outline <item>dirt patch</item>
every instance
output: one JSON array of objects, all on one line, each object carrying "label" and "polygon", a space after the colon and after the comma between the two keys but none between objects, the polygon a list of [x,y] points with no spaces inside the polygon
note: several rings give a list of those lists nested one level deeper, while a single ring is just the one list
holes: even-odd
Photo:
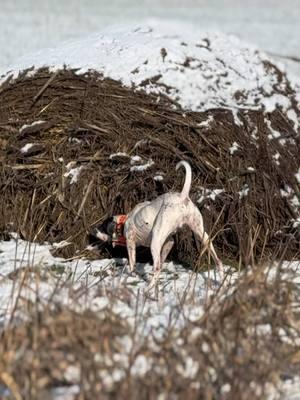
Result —
[{"label": "dirt patch", "polygon": [[[93,74],[78,75],[73,71],[60,71],[52,74],[47,70],[41,70],[32,76],[22,75],[12,83],[3,84],[0,91],[0,231],[3,236],[9,230],[16,230],[27,240],[58,242],[65,240],[69,244],[56,253],[68,257],[81,254],[87,244],[90,228],[110,215],[129,212],[137,202],[151,199],[169,190],[182,190],[183,176],[175,172],[175,164],[183,158],[191,164],[193,172],[191,198],[198,203],[204,218],[206,228],[214,238],[216,246],[221,257],[238,258],[247,263],[269,255],[295,257],[299,250],[299,234],[292,221],[298,217],[299,185],[295,176],[300,166],[299,137],[293,128],[293,124],[279,109],[269,115],[262,111],[240,110],[233,114],[229,109],[215,109],[204,112],[183,112],[166,97],[150,95],[124,87],[118,82]],[[198,256],[197,245],[192,234],[185,231],[176,235],[176,245],[172,257],[191,263],[196,261]],[[141,171],[131,167],[149,164]]]}]

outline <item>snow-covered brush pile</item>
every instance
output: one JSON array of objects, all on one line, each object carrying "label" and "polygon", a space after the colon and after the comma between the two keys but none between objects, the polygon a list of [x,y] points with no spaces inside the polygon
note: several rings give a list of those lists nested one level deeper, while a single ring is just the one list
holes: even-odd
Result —
[{"label": "snow-covered brush pile", "polygon": [[18,76],[19,72],[31,68],[30,75],[42,67],[48,67],[54,72],[65,67],[76,70],[80,75],[91,70],[97,71],[105,77],[120,81],[124,85],[158,95],[166,95],[186,110],[201,111],[213,108],[254,109],[264,109],[268,113],[279,107],[286,113],[297,130],[299,123],[296,110],[300,97],[294,93],[293,87],[281,67],[277,67],[267,55],[248,43],[243,43],[236,37],[219,33],[204,32],[182,22],[158,24],[154,22],[148,26],[131,29],[126,27],[106,31],[78,40],[67,42],[56,48],[46,49],[20,59],[17,66],[12,66],[11,71],[3,71],[2,83]]},{"label": "snow-covered brush pile", "polygon": [[[160,304],[148,298],[134,286],[113,283],[104,272],[109,270],[100,267],[97,275],[87,271],[80,275],[81,284],[77,281],[76,272],[34,265],[30,268],[17,269],[3,277],[0,284],[9,281],[14,290],[14,296],[10,306],[14,312],[8,312],[4,329],[0,334],[0,398],[31,399],[48,398],[98,398],[100,392],[103,399],[126,399],[186,397],[190,399],[278,399],[277,389],[288,390],[291,381],[300,370],[299,309],[296,302],[299,297],[299,286],[293,280],[292,267],[272,269],[265,267],[255,269],[233,285],[224,284],[220,291],[215,290],[213,296],[204,298],[201,312],[197,313],[199,297],[195,288],[193,298],[188,290],[178,293],[178,306],[171,309],[167,317],[165,300]],[[164,329],[161,328],[156,309],[160,309],[165,318]],[[131,316],[127,311],[130,307]]]},{"label": "snow-covered brush pile", "polygon": [[[173,101],[122,86],[119,82],[103,77],[95,72],[82,75],[66,70],[50,73],[45,69],[32,76],[21,76],[12,83],[2,87],[0,95],[0,129],[1,133],[0,152],[0,227],[3,234],[10,230],[18,231],[25,239],[60,243],[57,251],[68,257],[79,256],[88,243],[88,233],[92,225],[111,215],[130,211],[138,202],[151,199],[169,190],[182,190],[182,175],[175,173],[175,164],[182,159],[188,160],[193,168],[192,198],[202,210],[207,230],[216,236],[215,242],[223,257],[240,257],[247,264],[252,261],[249,257],[253,254],[255,258],[276,252],[278,256],[285,250],[285,257],[295,256],[299,249],[299,169],[300,165],[299,136],[281,107],[270,113],[259,110],[239,110],[217,109],[200,112],[189,112],[173,108]],[[199,254],[193,237],[188,231],[178,235],[173,257],[189,263],[196,263]]]}]

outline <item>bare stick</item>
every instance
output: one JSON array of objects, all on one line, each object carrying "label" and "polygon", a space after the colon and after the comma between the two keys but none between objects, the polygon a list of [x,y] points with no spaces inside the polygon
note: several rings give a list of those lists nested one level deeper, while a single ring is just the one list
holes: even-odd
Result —
[{"label": "bare stick", "polygon": [[36,102],[38,100],[48,87],[54,80],[57,76],[59,72],[58,70],[57,72],[52,75],[44,85],[39,91],[33,99],[33,101],[31,106],[33,106]]}]

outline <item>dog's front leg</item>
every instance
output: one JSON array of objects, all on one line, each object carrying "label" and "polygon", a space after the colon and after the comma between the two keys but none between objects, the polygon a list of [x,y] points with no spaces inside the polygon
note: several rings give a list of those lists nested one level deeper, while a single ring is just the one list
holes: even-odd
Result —
[{"label": "dog's front leg", "polygon": [[135,232],[133,226],[132,228],[131,226],[126,235],[126,243],[129,261],[129,264],[130,272],[133,273],[135,269],[136,263],[136,247]]}]

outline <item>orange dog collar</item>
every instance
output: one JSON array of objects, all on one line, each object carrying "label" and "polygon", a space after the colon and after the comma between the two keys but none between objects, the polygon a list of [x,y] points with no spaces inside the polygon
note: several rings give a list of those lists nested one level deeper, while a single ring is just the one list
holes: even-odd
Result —
[{"label": "orange dog collar", "polygon": [[118,246],[126,246],[126,239],[124,235],[124,226],[127,219],[127,215],[117,215],[113,217],[114,225],[115,223],[114,231],[112,237],[112,245],[113,247]]}]

